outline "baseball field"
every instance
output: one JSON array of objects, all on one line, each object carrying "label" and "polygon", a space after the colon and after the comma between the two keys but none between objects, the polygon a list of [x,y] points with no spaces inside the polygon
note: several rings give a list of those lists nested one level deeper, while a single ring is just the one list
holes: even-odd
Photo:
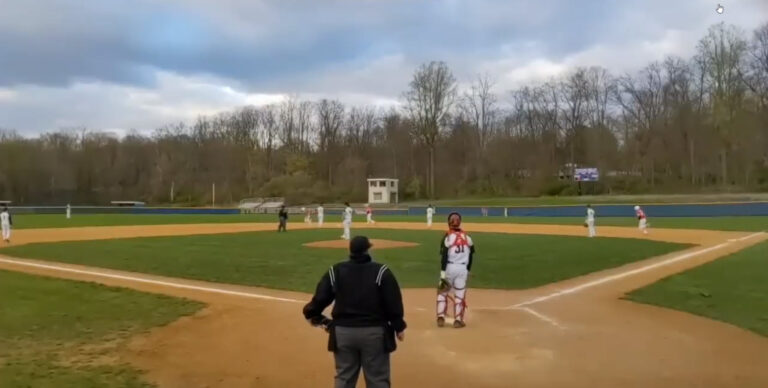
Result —
[{"label": "baseball field", "polygon": [[[768,271],[768,217],[655,218],[649,235],[639,234],[632,218],[599,219],[598,238],[587,239],[580,218],[465,218],[463,228],[472,234],[478,252],[469,283],[467,328],[458,330],[434,326],[435,293],[439,268],[436,250],[443,230],[441,222],[428,230],[421,217],[378,217],[375,225],[366,225],[362,217],[356,219],[352,231],[375,239],[372,256],[391,267],[404,290],[407,323],[406,340],[393,357],[393,385],[403,387],[465,386],[470,387],[630,387],[768,387]],[[0,387],[318,387],[332,385],[332,356],[325,351],[326,334],[306,324],[300,312],[321,275],[332,264],[346,258],[338,217],[329,216],[322,228],[293,219],[286,233],[277,233],[273,216],[215,215],[78,215],[69,220],[60,215],[23,215],[16,217],[12,243],[0,249]]]}]

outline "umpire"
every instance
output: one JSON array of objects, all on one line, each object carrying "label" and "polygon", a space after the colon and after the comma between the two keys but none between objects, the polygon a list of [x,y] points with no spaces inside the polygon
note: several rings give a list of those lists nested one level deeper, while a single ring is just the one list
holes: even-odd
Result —
[{"label": "umpire", "polygon": [[[404,341],[404,331],[406,327],[401,292],[395,277],[387,265],[374,262],[368,252],[372,245],[366,236],[356,236],[349,242],[350,252],[349,260],[334,265],[322,276],[312,300],[303,308],[304,317],[314,326],[323,326],[329,333],[328,350],[334,353],[336,369],[335,388],[355,388],[362,366],[367,388],[390,388],[390,353],[396,349],[395,336],[399,341]],[[325,317],[322,313],[335,299],[331,320]]]},{"label": "umpire", "polygon": [[286,225],[288,217],[288,213],[284,205],[281,205],[278,214],[279,221],[278,232],[286,232]]}]

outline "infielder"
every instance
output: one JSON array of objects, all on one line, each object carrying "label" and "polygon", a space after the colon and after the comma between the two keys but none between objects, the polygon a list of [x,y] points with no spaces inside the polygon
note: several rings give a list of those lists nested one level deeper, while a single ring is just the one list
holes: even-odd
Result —
[{"label": "infielder", "polygon": [[448,295],[453,290],[454,298],[454,328],[462,328],[466,326],[464,322],[464,314],[466,307],[466,292],[467,282],[475,251],[471,237],[461,229],[461,214],[453,212],[448,217],[449,230],[441,242],[441,262],[440,283],[437,298],[437,327],[444,327]]},{"label": "infielder", "polygon": [[366,213],[367,223],[370,224],[375,224],[375,222],[372,217],[372,209],[369,204],[366,204]]},{"label": "infielder", "polygon": [[0,227],[2,230],[2,238],[6,243],[10,243],[11,232],[12,222],[12,218],[6,205],[0,213]]},{"label": "infielder", "polygon": [[596,236],[595,221],[595,213],[594,209],[592,209],[591,205],[587,204],[587,213],[585,223],[588,228],[588,237],[592,238]]},{"label": "infielder", "polygon": [[347,201],[345,203],[345,208],[343,212],[343,222],[342,222],[344,230],[343,235],[340,237],[348,241],[350,238],[350,229],[352,221],[353,210]]},{"label": "infielder", "polygon": [[641,207],[636,205],[634,208],[635,212],[636,212],[636,216],[639,221],[638,226],[639,230],[644,234],[648,234],[647,227],[648,225],[646,216],[644,212],[641,208]]},{"label": "infielder", "polygon": [[427,225],[430,229],[432,225],[433,216],[435,211],[431,204],[429,204],[426,210],[427,220]]},{"label": "infielder", "polygon": [[71,206],[68,204],[67,203],[66,210],[66,219],[70,219],[71,217]]},{"label": "infielder", "polygon": [[318,204],[320,205],[317,208],[317,216],[318,226],[322,226],[323,225],[324,217],[324,209],[322,204]]}]

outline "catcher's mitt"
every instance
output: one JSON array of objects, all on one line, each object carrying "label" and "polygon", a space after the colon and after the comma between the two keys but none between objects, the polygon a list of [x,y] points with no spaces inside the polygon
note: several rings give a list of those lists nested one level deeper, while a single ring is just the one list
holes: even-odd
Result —
[{"label": "catcher's mitt", "polygon": [[586,222],[584,222],[583,225],[583,227],[588,227],[588,223]]},{"label": "catcher's mitt", "polygon": [[438,285],[437,292],[440,293],[445,293],[451,290],[451,285],[446,279],[442,278],[441,278],[439,283]]}]

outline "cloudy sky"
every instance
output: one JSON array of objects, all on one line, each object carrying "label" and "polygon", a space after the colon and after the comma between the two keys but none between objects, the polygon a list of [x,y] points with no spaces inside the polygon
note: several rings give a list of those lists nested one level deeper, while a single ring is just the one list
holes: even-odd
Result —
[{"label": "cloudy sky", "polygon": [[727,11],[721,16],[714,11],[718,2],[706,0],[199,0],[0,0],[0,128],[10,128],[28,136],[55,129],[77,127],[122,131],[133,129],[145,132],[162,125],[251,104],[266,104],[294,95],[310,99],[322,97],[336,98],[350,104],[396,105],[416,66],[428,60],[445,60],[462,82],[470,81],[478,72],[491,75],[500,94],[520,85],[542,81],[581,65],[601,65],[616,73],[630,72],[667,55],[690,56],[709,25],[722,21],[734,24],[748,32],[768,20],[768,0],[721,0]]}]

